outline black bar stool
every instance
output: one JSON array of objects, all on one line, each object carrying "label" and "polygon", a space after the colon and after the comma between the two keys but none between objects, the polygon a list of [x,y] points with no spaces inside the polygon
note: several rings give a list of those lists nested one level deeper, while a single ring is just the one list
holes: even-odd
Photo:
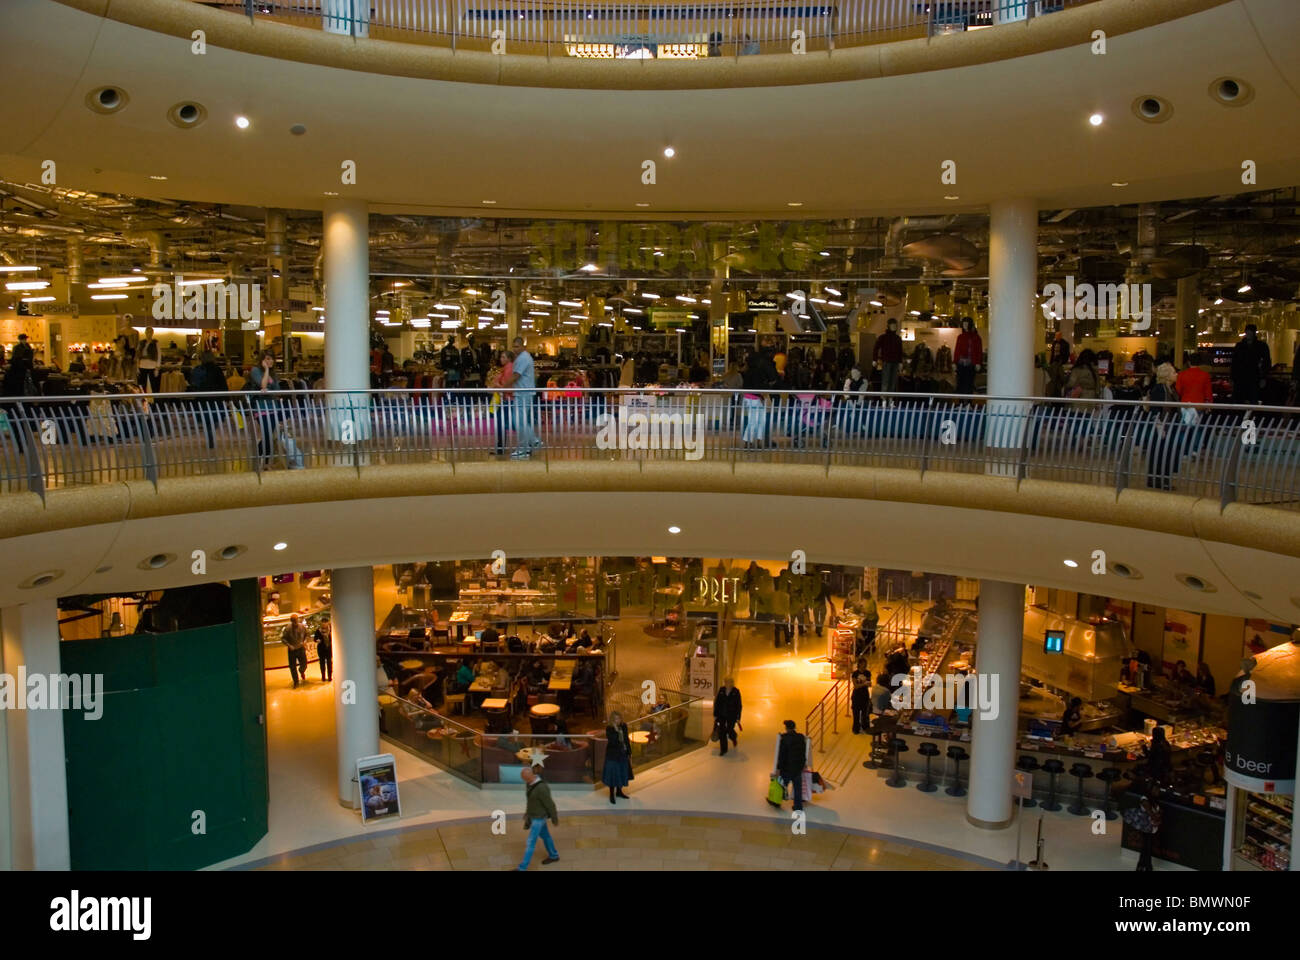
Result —
[{"label": "black bar stool", "polygon": [[950,746],[947,750],[946,757],[954,762],[955,769],[954,782],[944,790],[949,796],[958,797],[966,796],[967,792],[961,781],[961,763],[969,758],[968,752],[962,746]]},{"label": "black bar stool", "polygon": [[918,746],[918,753],[926,759],[926,772],[924,781],[916,786],[920,792],[934,792],[938,787],[932,782],[931,771],[932,758],[939,754],[939,749],[934,743],[924,742]]},{"label": "black bar stool", "polygon": [[1043,810],[1056,812],[1062,809],[1062,805],[1056,800],[1056,780],[1058,775],[1065,770],[1063,762],[1054,758],[1044,761],[1041,768],[1050,775],[1048,799],[1042,803]]},{"label": "black bar stool", "polygon": [[873,716],[870,719],[870,731],[872,738],[868,759],[862,763],[864,767],[870,769],[877,769],[882,766],[878,759],[887,753],[883,738],[885,734],[893,732],[897,729],[897,721],[895,717]]},{"label": "black bar stool", "polygon": [[908,752],[910,747],[896,735],[890,742],[889,746],[892,757],[892,776],[886,780],[886,784],[891,787],[899,788],[907,786],[907,781],[902,775],[902,770],[900,758],[900,754]]},{"label": "black bar stool", "polygon": [[1077,794],[1075,802],[1069,806],[1068,811],[1077,816],[1089,816],[1091,811],[1085,806],[1084,791],[1084,780],[1094,777],[1090,764],[1077,762],[1070,767],[1070,775],[1077,778]]},{"label": "black bar stool", "polygon": [[[1036,757],[1028,755],[1022,755],[1018,758],[1016,769],[1029,774],[1032,783],[1032,774],[1039,769],[1039,763]],[[1033,798],[1031,788],[1031,795],[1027,798],[1022,798],[1021,803],[1023,808],[1032,808],[1038,806],[1038,801]]]},{"label": "black bar stool", "polygon": [[1104,783],[1103,807],[1106,821],[1118,819],[1118,815],[1111,807],[1111,795],[1112,783],[1123,775],[1117,767],[1107,767],[1097,773],[1097,778]]}]

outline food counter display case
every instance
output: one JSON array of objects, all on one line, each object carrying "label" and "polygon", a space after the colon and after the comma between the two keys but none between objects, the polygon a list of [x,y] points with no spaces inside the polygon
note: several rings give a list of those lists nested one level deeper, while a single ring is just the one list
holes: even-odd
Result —
[{"label": "food counter display case", "polygon": [[1289,870],[1293,820],[1292,798],[1286,795],[1241,791],[1236,795],[1233,846],[1233,869],[1283,872]]}]

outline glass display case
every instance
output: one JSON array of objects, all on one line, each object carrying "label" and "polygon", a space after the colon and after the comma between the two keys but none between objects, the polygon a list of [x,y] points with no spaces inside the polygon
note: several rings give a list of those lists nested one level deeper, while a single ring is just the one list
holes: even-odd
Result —
[{"label": "glass display case", "polygon": [[1237,793],[1235,810],[1233,847],[1234,869],[1284,872],[1289,870],[1291,841],[1293,800],[1290,796],[1241,790]]}]

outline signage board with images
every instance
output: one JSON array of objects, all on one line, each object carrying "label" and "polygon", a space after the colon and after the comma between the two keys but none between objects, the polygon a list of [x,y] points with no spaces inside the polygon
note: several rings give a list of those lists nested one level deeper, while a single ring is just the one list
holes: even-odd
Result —
[{"label": "signage board with images", "polygon": [[690,686],[689,691],[691,695],[706,699],[713,697],[716,689],[715,670],[716,658],[711,656],[697,656],[690,659],[690,667],[689,680]]},{"label": "signage board with images", "polygon": [[400,802],[394,755],[382,754],[357,759],[357,779],[360,789],[362,819],[364,824],[386,819],[400,817]]}]

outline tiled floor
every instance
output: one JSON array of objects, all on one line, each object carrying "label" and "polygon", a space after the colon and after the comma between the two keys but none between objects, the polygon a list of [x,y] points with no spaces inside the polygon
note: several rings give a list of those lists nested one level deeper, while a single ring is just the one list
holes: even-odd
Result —
[{"label": "tiled floor", "polygon": [[[557,866],[620,867],[633,860],[641,870],[697,863],[722,868],[785,867],[837,843],[835,861],[811,863],[825,868],[862,861],[880,867],[931,864],[930,869],[956,868],[938,856],[952,856],[963,863],[1008,864],[1017,850],[1017,828],[990,832],[967,823],[964,800],[915,790],[914,764],[908,788],[885,787],[883,772],[862,769],[868,738],[850,735],[844,722],[815,757],[833,787],[808,805],[808,836],[789,838],[789,810],[775,811],[764,802],[776,734],[787,717],[800,723],[829,687],[813,658],[825,651],[809,641],[798,656],[773,648],[770,629],[744,635],[732,653],[732,670],[745,702],[740,745],[723,759],[712,744],[639,773],[629,789],[633,800],[611,809],[605,791],[574,787],[552,788],[563,819],[557,835],[563,859]],[[386,856],[390,866],[504,868],[521,855],[522,789],[516,785],[479,789],[458,780],[399,748],[388,747],[396,754],[403,812],[399,834],[367,835],[356,812],[340,806],[337,796],[332,686],[320,683],[313,667],[309,684],[294,691],[284,670],[271,673],[268,680],[270,800],[269,833],[247,854],[215,866],[225,868],[287,857],[290,864],[370,867]],[[1093,834],[1091,818],[1033,810],[1021,825],[1023,860],[1033,859],[1034,838],[1041,817],[1046,859],[1052,869],[1133,870],[1137,854],[1120,849],[1118,822],[1108,823],[1104,834]],[[486,815],[499,808],[508,815],[506,837],[491,836]],[[689,840],[683,849],[738,858],[728,862],[666,854]],[[622,825],[632,831],[601,838],[598,831]],[[739,860],[739,856],[791,860],[758,864]],[[614,847],[579,845],[579,841],[614,840]],[[667,833],[637,837],[637,831],[662,826]],[[745,850],[710,847],[714,844],[740,844]],[[652,839],[661,845],[642,849],[639,841]],[[670,815],[682,818],[675,823],[656,819]],[[1157,860],[1157,870],[1178,868]]]},{"label": "tiled floor", "polygon": [[[593,814],[578,816],[561,815],[561,824],[551,829],[561,861],[543,867],[544,847],[539,842],[530,870],[732,870],[748,868],[783,870],[976,870],[1001,867],[917,845],[829,828],[815,828],[796,835],[788,823],[768,819],[674,814]],[[427,870],[493,870],[518,866],[526,834],[519,816],[508,819],[504,833],[493,833],[493,821],[486,816],[477,822],[396,830],[275,857],[247,867],[262,870]]]}]

